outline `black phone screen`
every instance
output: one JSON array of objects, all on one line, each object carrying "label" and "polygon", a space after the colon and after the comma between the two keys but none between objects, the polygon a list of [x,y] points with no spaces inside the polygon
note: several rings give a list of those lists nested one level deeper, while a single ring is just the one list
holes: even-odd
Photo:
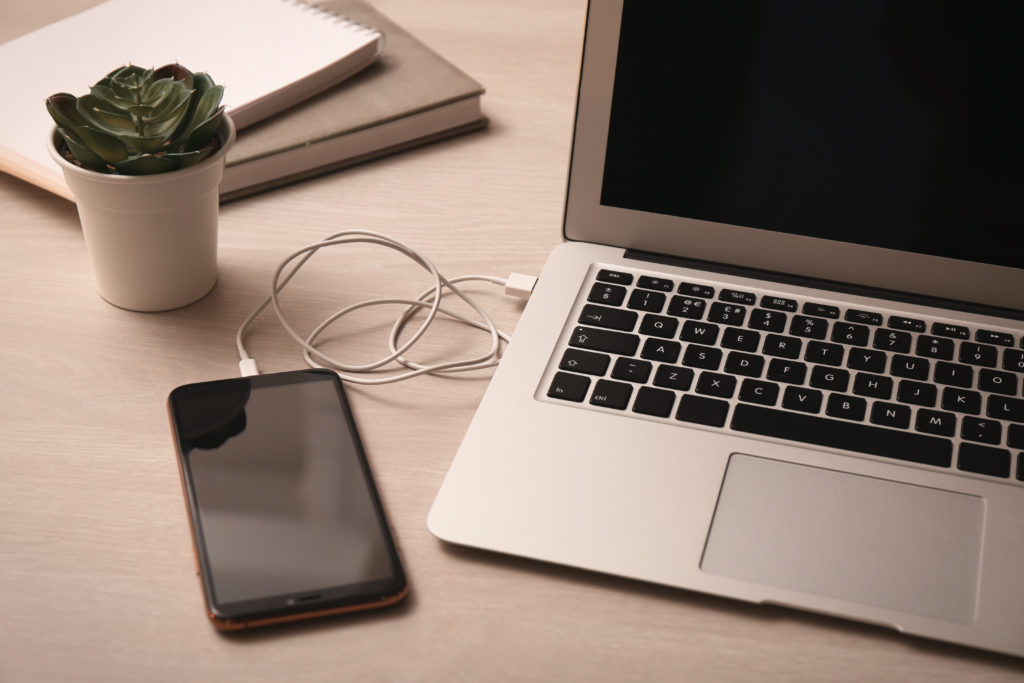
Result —
[{"label": "black phone screen", "polygon": [[332,372],[301,371],[186,385],[173,391],[169,400],[209,606],[213,615],[226,618],[282,611],[320,609],[392,596],[404,588],[404,576],[340,380]]}]

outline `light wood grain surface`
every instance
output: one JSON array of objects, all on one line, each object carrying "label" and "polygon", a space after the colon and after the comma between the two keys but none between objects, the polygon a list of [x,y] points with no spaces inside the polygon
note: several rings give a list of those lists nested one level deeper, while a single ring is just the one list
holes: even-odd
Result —
[{"label": "light wood grain surface", "polygon": [[[210,296],[187,308],[162,314],[135,314],[109,306],[97,296],[73,205],[5,175],[0,182],[0,681],[112,681],[861,680],[991,681],[1024,679],[1024,662],[897,635],[883,629],[780,609],[760,607],[444,545],[426,530],[426,513],[487,383],[487,373],[351,390],[354,408],[410,576],[412,591],[407,603],[391,611],[228,636],[215,632],[205,618],[164,404],[169,391],[179,384],[236,375],[235,328],[267,290],[272,268],[286,253],[340,228],[361,227],[390,233],[424,250],[446,274],[539,272],[549,250],[558,243],[585,5],[583,0],[484,1],[474,0],[378,0],[376,6],[487,86],[484,104],[489,130],[225,205],[221,210],[220,281]],[[417,292],[427,284],[423,274],[388,251],[357,248],[316,257],[285,301],[300,328],[361,297]],[[0,42],[92,5],[95,0],[5,0],[0,7]],[[345,358],[374,359],[390,325],[386,311],[358,314],[350,327],[331,336],[329,349]],[[266,318],[252,331],[251,350],[266,372],[298,368],[302,358],[277,325]],[[443,324],[417,355],[432,359],[486,340]],[[477,287],[501,325],[512,330],[521,309],[489,288]]]}]

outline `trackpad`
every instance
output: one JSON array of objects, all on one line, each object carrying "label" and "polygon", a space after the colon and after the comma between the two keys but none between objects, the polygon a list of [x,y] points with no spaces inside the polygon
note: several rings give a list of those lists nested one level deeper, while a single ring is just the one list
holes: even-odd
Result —
[{"label": "trackpad", "polygon": [[730,459],[701,564],[703,570],[713,574],[955,622],[970,623],[975,620],[985,503],[980,497],[734,453]]}]

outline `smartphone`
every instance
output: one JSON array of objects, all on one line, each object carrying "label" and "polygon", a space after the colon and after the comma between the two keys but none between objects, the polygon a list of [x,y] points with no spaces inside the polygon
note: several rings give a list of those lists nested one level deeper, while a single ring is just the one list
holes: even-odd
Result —
[{"label": "smartphone", "polygon": [[387,606],[399,601],[408,593],[407,581],[341,381],[332,371],[305,370],[184,385],[171,391],[168,402],[196,558],[209,617],[218,629],[231,630]]}]

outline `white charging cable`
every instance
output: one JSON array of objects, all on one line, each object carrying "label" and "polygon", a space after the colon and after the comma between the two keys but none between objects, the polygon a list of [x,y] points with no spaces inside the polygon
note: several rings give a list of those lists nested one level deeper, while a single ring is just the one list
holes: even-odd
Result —
[{"label": "white charging cable", "polygon": [[[270,293],[244,321],[237,332],[236,343],[241,359],[239,366],[243,376],[259,374],[256,363],[244,347],[244,338],[252,324],[268,305],[272,307],[281,325],[302,347],[304,359],[310,367],[332,369],[345,381],[364,384],[382,384],[403,380],[423,374],[437,374],[461,372],[494,366],[500,361],[500,341],[508,342],[508,335],[498,330],[489,316],[473,299],[456,287],[456,282],[483,281],[504,286],[506,294],[523,299],[528,298],[536,282],[535,277],[514,273],[507,279],[482,275],[468,275],[446,279],[428,258],[412,247],[398,240],[376,232],[363,230],[348,230],[338,232],[294,252],[281,262],[273,275]],[[333,313],[322,322],[304,340],[285,319],[279,299],[279,294],[305,263],[321,248],[354,243],[366,243],[390,248],[407,256],[431,274],[434,284],[414,299],[400,298],[380,298],[355,303]],[[407,306],[393,324],[388,340],[389,354],[374,362],[362,364],[345,363],[331,357],[313,345],[327,328],[349,313],[369,306],[401,304]],[[487,352],[475,357],[424,366],[403,356],[426,332],[438,313],[489,333],[492,342]],[[481,319],[475,320],[441,307],[440,302],[446,288],[468,304]],[[399,335],[419,309],[428,309],[424,321],[405,343],[398,346]],[[390,363],[397,363],[407,368],[408,372],[380,377],[366,377],[355,373],[367,373],[380,369]]]}]

